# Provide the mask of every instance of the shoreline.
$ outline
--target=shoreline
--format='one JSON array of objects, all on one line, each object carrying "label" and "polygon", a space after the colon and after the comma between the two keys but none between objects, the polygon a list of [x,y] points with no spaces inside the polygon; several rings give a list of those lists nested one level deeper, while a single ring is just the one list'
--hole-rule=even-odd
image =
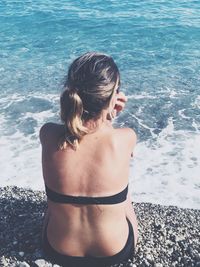
[{"label": "shoreline", "polygon": [[[134,258],[128,262],[114,266],[130,266],[134,267],[138,266],[169,267],[173,266],[200,267],[200,210],[192,209],[185,209],[173,206],[162,206],[157,204],[145,203],[137,203],[133,205],[138,219],[139,229],[139,238]],[[44,257],[41,248],[41,234],[42,224],[46,203],[46,197],[44,192],[40,191],[35,191],[28,189],[8,186],[0,188],[0,266],[19,267],[58,267],[58,265],[52,264]]]}]

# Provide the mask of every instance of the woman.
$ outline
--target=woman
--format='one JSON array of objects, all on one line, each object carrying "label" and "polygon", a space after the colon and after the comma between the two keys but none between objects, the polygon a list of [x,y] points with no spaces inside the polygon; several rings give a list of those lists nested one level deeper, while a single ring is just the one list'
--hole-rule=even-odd
[{"label": "woman", "polygon": [[128,128],[118,129],[113,128],[111,119],[123,108],[126,101],[125,95],[119,92],[120,78],[118,69],[112,58],[106,55],[98,53],[86,53],[74,61],[69,68],[67,80],[60,100],[63,125],[48,123],[41,128],[40,137],[42,148],[42,162],[44,179],[48,201],[48,209],[45,218],[44,236],[43,241],[44,250],[51,260],[63,266],[102,266],[106,266],[126,260],[132,256],[137,238],[137,226],[136,219],[130,198],[127,194],[128,188],[129,162],[137,139],[133,130]]}]

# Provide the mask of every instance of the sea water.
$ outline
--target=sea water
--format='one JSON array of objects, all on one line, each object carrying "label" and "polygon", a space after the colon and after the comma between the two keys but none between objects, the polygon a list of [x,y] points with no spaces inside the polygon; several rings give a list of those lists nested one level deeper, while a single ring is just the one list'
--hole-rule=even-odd
[{"label": "sea water", "polygon": [[134,154],[134,159],[131,163],[130,182],[130,188],[133,200],[200,209],[200,14],[200,2],[196,0],[139,0],[129,1],[107,0],[103,1],[87,0],[74,1],[70,0],[37,0],[1,0],[0,5],[0,140],[0,186],[14,185],[39,189],[43,189],[41,166],[41,150],[38,137],[39,130],[42,124],[49,121],[59,122],[59,97],[69,64],[78,56],[87,51],[99,51],[112,55],[119,67],[121,74],[121,89],[129,98],[125,109],[117,119],[115,123],[120,127],[129,127],[134,128],[138,136],[138,142]]}]

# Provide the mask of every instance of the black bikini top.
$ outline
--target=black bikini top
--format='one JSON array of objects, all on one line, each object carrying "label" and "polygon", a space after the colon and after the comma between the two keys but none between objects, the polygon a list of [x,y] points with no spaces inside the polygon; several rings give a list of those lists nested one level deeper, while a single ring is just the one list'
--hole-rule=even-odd
[{"label": "black bikini top", "polygon": [[123,190],[121,192],[114,195],[103,197],[94,197],[82,196],[78,196],[66,195],[58,193],[54,191],[53,191],[45,185],[46,193],[47,197],[52,201],[57,203],[72,204],[106,204],[104,205],[116,204],[120,203],[126,200],[128,191],[128,186]]}]

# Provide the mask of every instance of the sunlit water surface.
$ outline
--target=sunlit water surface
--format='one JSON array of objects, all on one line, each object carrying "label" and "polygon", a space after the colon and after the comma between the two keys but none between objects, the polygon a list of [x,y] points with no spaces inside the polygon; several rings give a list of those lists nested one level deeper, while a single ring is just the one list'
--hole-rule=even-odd
[{"label": "sunlit water surface", "polygon": [[8,185],[15,185],[37,189],[43,189],[38,134],[40,126],[47,121],[58,121],[59,115],[59,96],[69,63],[79,55],[87,51],[100,51],[112,55],[120,68],[122,81],[122,89],[128,96],[129,100],[125,110],[116,121],[117,126],[133,127],[139,137],[134,160],[131,164],[130,183],[131,193],[134,200],[200,209],[200,33],[200,2],[191,0],[178,0],[170,1],[166,0],[122,1],[113,0],[100,1],[28,0],[1,0],[0,5],[0,111],[0,168],[1,172],[0,177],[1,186]]}]

